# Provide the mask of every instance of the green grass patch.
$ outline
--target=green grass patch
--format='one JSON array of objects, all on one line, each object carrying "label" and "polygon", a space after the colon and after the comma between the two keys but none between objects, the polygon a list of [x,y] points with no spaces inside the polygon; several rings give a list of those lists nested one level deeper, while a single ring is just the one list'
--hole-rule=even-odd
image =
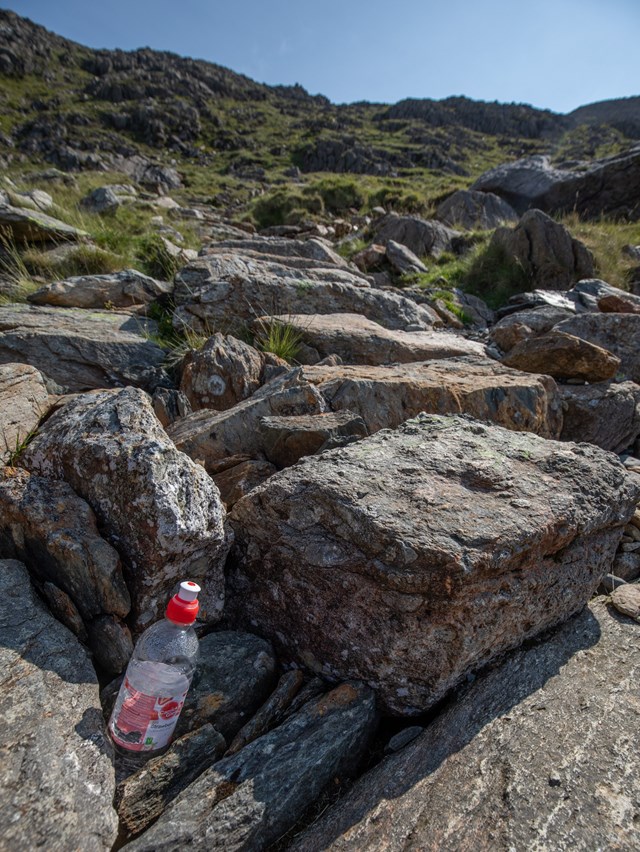
[{"label": "green grass patch", "polygon": [[262,351],[271,353],[289,362],[296,358],[302,342],[302,335],[299,330],[289,323],[278,320],[272,320],[267,323],[261,323],[259,331],[255,336],[253,345]]},{"label": "green grass patch", "polygon": [[638,266],[638,262],[623,253],[623,247],[628,244],[635,245],[640,244],[640,222],[630,223],[603,217],[595,221],[582,221],[576,213],[560,216],[558,220],[567,227],[573,237],[582,241],[593,254],[597,275],[611,285],[627,291],[629,284],[629,278],[632,271]]}]

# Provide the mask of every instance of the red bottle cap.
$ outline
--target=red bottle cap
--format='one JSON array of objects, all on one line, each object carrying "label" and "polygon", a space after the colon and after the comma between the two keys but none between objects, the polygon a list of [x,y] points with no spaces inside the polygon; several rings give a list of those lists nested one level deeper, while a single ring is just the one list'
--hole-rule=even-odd
[{"label": "red bottle cap", "polygon": [[183,581],[180,585],[180,589],[178,593],[171,598],[167,606],[165,615],[170,620],[175,623],[186,626],[191,625],[196,619],[199,609],[199,603],[197,599],[198,594],[201,590],[200,586],[192,581]]}]

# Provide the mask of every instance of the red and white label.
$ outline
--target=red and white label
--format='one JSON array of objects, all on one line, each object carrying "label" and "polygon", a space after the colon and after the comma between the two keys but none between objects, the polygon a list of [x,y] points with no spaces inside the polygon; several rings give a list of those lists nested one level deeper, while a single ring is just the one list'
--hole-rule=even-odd
[{"label": "red and white label", "polygon": [[126,677],[123,686],[123,701],[118,700],[109,723],[109,728],[114,741],[121,746],[132,751],[147,751],[161,749],[169,743],[184,703],[187,692],[173,696],[151,696],[136,690]]}]

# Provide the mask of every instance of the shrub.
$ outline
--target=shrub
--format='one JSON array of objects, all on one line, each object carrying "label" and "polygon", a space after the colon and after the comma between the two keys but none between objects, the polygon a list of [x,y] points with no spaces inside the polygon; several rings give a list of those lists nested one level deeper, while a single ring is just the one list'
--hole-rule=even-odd
[{"label": "shrub", "polygon": [[360,209],[366,200],[364,194],[358,183],[352,179],[335,177],[337,178],[327,178],[314,183],[309,187],[308,191],[317,193],[322,199],[327,210],[336,214],[342,213],[352,208]]},{"label": "shrub", "polygon": [[170,253],[159,234],[149,233],[138,239],[136,247],[136,256],[146,274],[159,279],[170,281],[183,265],[181,260]]},{"label": "shrub", "polygon": [[296,189],[281,189],[273,193],[262,197],[255,202],[253,209],[253,214],[257,224],[261,228],[287,224],[290,216],[295,211],[297,216],[304,218],[308,215],[320,215],[324,210],[324,204],[321,196],[312,192],[300,191]]},{"label": "shrub", "polygon": [[296,328],[289,323],[273,319],[270,323],[261,323],[260,329],[254,340],[254,345],[260,350],[274,354],[290,363],[296,356],[302,342],[302,335]]}]

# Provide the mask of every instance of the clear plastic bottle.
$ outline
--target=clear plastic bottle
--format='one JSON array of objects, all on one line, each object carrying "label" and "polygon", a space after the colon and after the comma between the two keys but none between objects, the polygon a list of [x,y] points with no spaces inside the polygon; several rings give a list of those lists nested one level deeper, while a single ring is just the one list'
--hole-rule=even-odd
[{"label": "clear plastic bottle", "polygon": [[199,608],[197,596],[202,589],[192,581],[181,582],[179,592],[169,601],[164,619],[148,628],[138,640],[127,668],[108,726],[112,738],[117,746],[130,752],[154,752],[164,748],[169,744],[194,674],[198,656],[198,640],[193,627]]}]

